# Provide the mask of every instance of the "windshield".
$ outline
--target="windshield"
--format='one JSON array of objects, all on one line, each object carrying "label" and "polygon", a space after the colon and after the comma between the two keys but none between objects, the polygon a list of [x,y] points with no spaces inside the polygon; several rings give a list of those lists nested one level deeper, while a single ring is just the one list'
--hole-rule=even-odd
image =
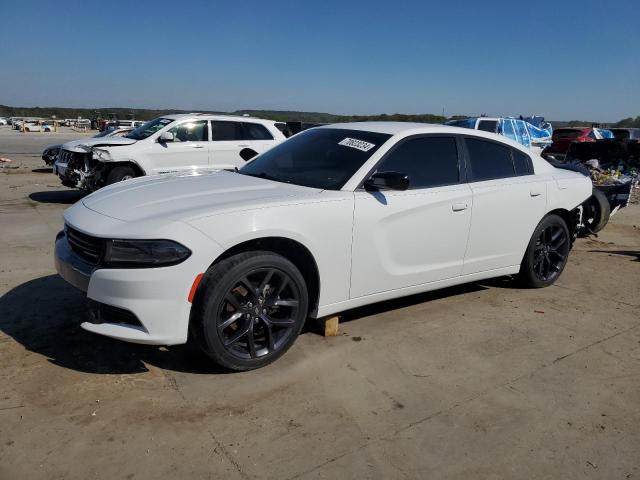
[{"label": "windshield", "polygon": [[142,125],[135,129],[124,137],[129,138],[136,140],[142,140],[147,138],[166,126],[175,121],[174,120],[166,118],[161,117],[148,122]]},{"label": "windshield", "polygon": [[114,129],[107,129],[93,136],[95,137],[92,138],[99,138],[104,137],[110,134],[113,130]]},{"label": "windshield", "polygon": [[387,134],[335,128],[317,128],[302,132],[262,154],[240,169],[239,173],[281,182],[321,189],[339,190],[353,175],[391,136]]}]

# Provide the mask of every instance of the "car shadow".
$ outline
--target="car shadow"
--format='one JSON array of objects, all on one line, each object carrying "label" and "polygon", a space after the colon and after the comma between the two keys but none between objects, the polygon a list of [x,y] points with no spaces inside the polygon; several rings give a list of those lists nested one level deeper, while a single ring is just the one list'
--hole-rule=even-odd
[{"label": "car shadow", "polygon": [[41,203],[62,204],[71,204],[75,203],[88,194],[86,192],[79,190],[61,190],[59,191],[50,191],[34,192],[29,195],[29,198],[34,201]]},{"label": "car shadow", "polygon": [[48,167],[50,168],[35,168],[31,170],[33,174],[34,173],[46,173],[53,174],[52,169],[52,167]]},{"label": "car shadow", "polygon": [[47,357],[52,364],[80,372],[98,374],[134,374],[148,371],[146,364],[173,371],[200,374],[224,374],[229,372],[217,366],[198,349],[189,345],[170,347],[165,347],[131,344],[87,332],[79,326],[85,320],[86,300],[84,294],[70,286],[56,274],[29,281],[14,288],[0,298],[0,330],[30,351]]},{"label": "car shadow", "polygon": [[[197,374],[227,374],[232,372],[218,366],[196,347],[190,344],[170,347],[132,344],[87,332],[80,327],[86,316],[86,298],[83,293],[70,286],[57,275],[50,275],[29,281],[14,288],[0,298],[0,330],[30,351],[45,356],[53,364],[79,372],[95,374],[132,374],[148,372],[147,365],[177,372]],[[485,290],[492,286],[486,282],[482,284],[472,283],[376,303],[342,312],[339,317],[342,323],[386,312],[444,298]],[[320,322],[308,321],[302,333],[321,334]]]},{"label": "car shadow", "polygon": [[611,255],[616,255],[634,257],[636,258],[631,261],[636,261],[640,262],[640,251],[620,250],[590,250],[589,253],[605,253]]}]

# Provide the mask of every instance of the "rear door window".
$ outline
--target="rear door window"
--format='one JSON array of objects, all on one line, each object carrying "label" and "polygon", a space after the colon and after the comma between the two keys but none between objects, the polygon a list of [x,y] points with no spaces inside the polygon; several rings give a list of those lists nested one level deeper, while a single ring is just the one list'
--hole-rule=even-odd
[{"label": "rear door window", "polygon": [[459,183],[460,179],[457,144],[454,137],[433,137],[429,136],[410,139],[404,141],[389,154],[377,169],[378,172],[392,171],[406,174],[410,178],[409,189],[416,189],[455,184]]},{"label": "rear door window", "polygon": [[257,123],[243,122],[244,136],[244,140],[273,140],[273,136],[267,129],[265,126]]},{"label": "rear door window", "polygon": [[235,141],[244,139],[244,133],[241,122],[221,121],[212,121],[212,137],[213,141]]},{"label": "rear door window", "polygon": [[511,154],[512,152],[515,174],[519,176],[532,174],[531,160],[527,155],[520,151],[515,149],[511,149]]},{"label": "rear door window", "polygon": [[467,137],[465,140],[469,157],[472,181],[483,181],[511,177],[515,176],[515,171],[509,147],[497,143],[479,139]]}]

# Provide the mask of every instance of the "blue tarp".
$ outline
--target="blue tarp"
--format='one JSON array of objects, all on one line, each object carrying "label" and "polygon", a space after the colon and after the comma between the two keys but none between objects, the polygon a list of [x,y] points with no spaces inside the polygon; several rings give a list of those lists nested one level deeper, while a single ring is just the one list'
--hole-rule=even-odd
[{"label": "blue tarp", "polygon": [[[527,147],[535,146],[542,147],[552,143],[551,137],[553,132],[552,126],[547,122],[545,122],[543,117],[537,116],[533,116],[526,119],[510,117],[502,117],[498,119],[498,125],[496,133],[503,135]],[[478,120],[486,117],[471,117],[466,119],[452,120],[445,124],[465,128],[475,129]]]}]

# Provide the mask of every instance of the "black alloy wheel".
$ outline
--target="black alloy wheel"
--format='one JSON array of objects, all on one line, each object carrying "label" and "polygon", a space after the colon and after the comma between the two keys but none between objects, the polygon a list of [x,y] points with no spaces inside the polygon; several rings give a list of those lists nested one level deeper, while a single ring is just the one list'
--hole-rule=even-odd
[{"label": "black alloy wheel", "polygon": [[294,332],[300,306],[300,293],[291,278],[284,272],[275,268],[264,268],[255,270],[238,279],[220,304],[216,319],[218,334],[228,352],[240,359],[254,359],[276,352]]},{"label": "black alloy wheel", "polygon": [[538,237],[534,251],[534,261],[533,268],[536,275],[539,280],[545,282],[553,281],[558,277],[566,262],[569,251],[569,239],[564,228],[560,225],[556,224],[552,224],[543,229]]},{"label": "black alloy wheel", "polygon": [[566,265],[571,245],[571,239],[567,223],[560,215],[550,214],[543,219],[535,229],[523,258],[519,275],[521,282],[526,286],[534,288],[546,287],[554,283],[560,276]]},{"label": "black alloy wheel", "polygon": [[195,294],[190,324],[191,332],[202,348],[216,363],[233,370],[250,370],[267,365],[281,356],[291,347],[301,330],[308,312],[308,294],[304,277],[293,263],[281,255],[265,251],[252,251],[234,255],[215,264],[206,272]]}]

